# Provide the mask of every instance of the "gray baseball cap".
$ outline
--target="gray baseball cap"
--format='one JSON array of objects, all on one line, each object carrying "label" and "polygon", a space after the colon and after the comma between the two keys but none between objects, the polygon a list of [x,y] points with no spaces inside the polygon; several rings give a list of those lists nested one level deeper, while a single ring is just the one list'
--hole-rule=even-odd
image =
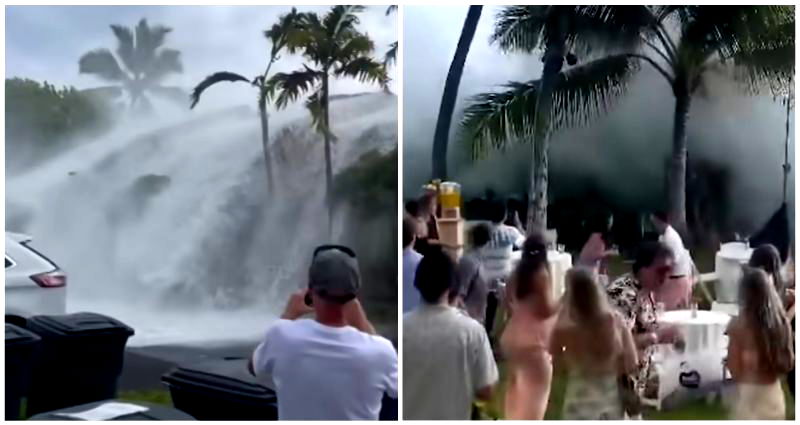
[{"label": "gray baseball cap", "polygon": [[319,294],[331,296],[337,298],[347,298],[355,296],[360,288],[360,276],[358,263],[356,258],[345,251],[332,247],[326,247],[325,249],[319,250],[312,260],[309,270],[309,289],[313,290]]}]

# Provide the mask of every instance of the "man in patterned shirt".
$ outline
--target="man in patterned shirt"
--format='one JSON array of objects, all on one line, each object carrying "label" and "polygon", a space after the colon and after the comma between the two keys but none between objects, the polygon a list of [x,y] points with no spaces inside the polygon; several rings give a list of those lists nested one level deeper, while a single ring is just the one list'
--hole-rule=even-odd
[{"label": "man in patterned shirt", "polygon": [[632,273],[624,275],[607,285],[606,290],[610,303],[620,312],[631,331],[638,349],[640,362],[638,372],[631,376],[624,376],[619,380],[622,387],[623,403],[629,416],[634,417],[640,416],[642,411],[642,402],[651,404],[658,399],[658,378],[652,364],[652,357],[656,344],[675,344],[679,349],[684,343],[676,327],[658,327],[654,292],[667,281],[674,264],[674,257],[669,247],[659,242],[646,242],[641,245],[637,251]]}]

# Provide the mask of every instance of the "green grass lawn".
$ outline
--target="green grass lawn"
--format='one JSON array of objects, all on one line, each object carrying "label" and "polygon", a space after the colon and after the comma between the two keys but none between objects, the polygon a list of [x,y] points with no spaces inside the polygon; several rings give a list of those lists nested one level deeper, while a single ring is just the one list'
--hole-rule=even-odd
[{"label": "green grass lawn", "polygon": [[[662,411],[655,411],[645,414],[645,419],[650,420],[723,420],[728,419],[728,411],[720,401],[707,402],[703,399],[686,403],[677,409]],[[493,398],[487,403],[479,403],[481,419],[504,419],[503,407],[507,377],[506,366],[503,362],[498,362],[498,367],[500,371],[500,380]],[[552,384],[548,407],[545,416],[546,420],[560,420],[566,387],[566,379],[562,376],[555,376]],[[795,405],[794,399],[784,384],[784,389],[786,404],[786,416],[788,420],[794,420],[795,416],[794,409]]]},{"label": "green grass lawn", "polygon": [[139,401],[168,406],[172,406],[172,402],[170,392],[166,389],[151,389],[153,390],[131,391],[121,391],[118,395],[118,399],[126,401],[135,402]]}]

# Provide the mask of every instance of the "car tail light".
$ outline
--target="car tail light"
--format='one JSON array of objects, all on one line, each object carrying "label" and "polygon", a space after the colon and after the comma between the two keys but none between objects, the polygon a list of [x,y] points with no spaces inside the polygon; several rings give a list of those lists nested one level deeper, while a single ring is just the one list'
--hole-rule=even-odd
[{"label": "car tail light", "polygon": [[47,288],[62,287],[66,285],[66,275],[60,270],[56,270],[50,272],[38,274],[30,276],[33,281],[34,281],[41,287]]}]

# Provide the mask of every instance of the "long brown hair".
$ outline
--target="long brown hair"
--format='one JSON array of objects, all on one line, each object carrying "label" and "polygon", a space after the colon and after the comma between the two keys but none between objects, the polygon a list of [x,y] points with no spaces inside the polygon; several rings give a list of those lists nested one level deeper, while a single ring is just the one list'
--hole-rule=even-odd
[{"label": "long brown hair", "polygon": [[768,244],[764,244],[757,247],[753,252],[749,261],[749,266],[762,269],[770,276],[772,277],[774,285],[781,299],[783,299],[783,294],[785,290],[785,286],[781,274],[781,260],[779,251],[774,245]]},{"label": "long brown hair", "polygon": [[521,258],[513,274],[513,278],[516,286],[515,291],[515,295],[518,300],[523,299],[535,291],[533,275],[543,267],[549,267],[547,256],[547,250],[543,235],[539,233],[534,233],[527,238],[523,245]]},{"label": "long brown hair", "polygon": [[759,354],[763,364],[777,374],[785,373],[794,367],[793,338],[791,328],[782,303],[774,286],[770,283],[767,273],[760,269],[747,266],[743,268],[743,274],[740,284],[739,302],[741,307],[741,315],[749,331],[753,333]]},{"label": "long brown hair", "polygon": [[[562,314],[567,312],[577,331],[578,338],[582,341],[592,341],[588,344],[580,343],[584,353],[575,353],[591,362],[600,360],[616,354],[621,341],[614,325],[612,313],[605,294],[596,280],[595,275],[590,269],[578,267],[570,269],[566,275],[566,310],[562,310]],[[585,355],[589,355],[588,360]]]},{"label": "long brown hair", "polygon": [[567,288],[569,308],[572,318],[581,324],[589,324],[599,318],[605,313],[610,311],[606,297],[596,280],[593,272],[588,269],[579,267],[570,269],[566,275]]}]

